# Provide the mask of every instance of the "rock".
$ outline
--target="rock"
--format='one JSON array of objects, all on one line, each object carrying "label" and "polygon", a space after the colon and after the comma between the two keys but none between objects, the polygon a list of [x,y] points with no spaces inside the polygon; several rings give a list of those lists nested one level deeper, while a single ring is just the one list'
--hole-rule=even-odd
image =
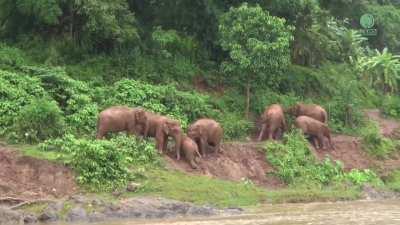
[{"label": "rock", "polygon": [[133,182],[129,183],[126,190],[129,192],[134,192],[139,189],[141,185],[137,183],[136,183]]},{"label": "rock", "polygon": [[36,216],[32,215],[28,214],[30,215],[25,215],[24,218],[24,223],[26,224],[30,224],[37,223],[38,220]]},{"label": "rock", "polygon": [[6,208],[0,207],[0,225],[22,225],[23,223],[23,217],[20,213],[10,210]]},{"label": "rock", "polygon": [[191,207],[190,207],[186,214],[186,215],[191,216],[212,216],[217,214],[217,213],[216,209],[211,207],[205,206],[193,206]]},{"label": "rock", "polygon": [[88,217],[89,222],[101,222],[106,220],[106,216],[104,214],[97,212],[93,212],[95,213],[91,213]]},{"label": "rock", "polygon": [[72,222],[78,222],[87,221],[88,219],[87,215],[86,210],[80,207],[74,207],[67,215],[67,221]]},{"label": "rock", "polygon": [[119,190],[115,190],[117,191],[112,192],[112,194],[114,197],[118,197],[122,195],[123,193],[123,192]]},{"label": "rock", "polygon": [[59,219],[58,214],[55,210],[49,207],[40,215],[39,214],[38,220],[41,222],[54,222],[58,220]]},{"label": "rock", "polygon": [[396,193],[391,191],[379,190],[369,185],[364,185],[362,189],[362,193],[363,197],[364,198],[368,200],[376,200],[391,199],[395,199],[400,197],[399,194]]},{"label": "rock", "polygon": [[54,210],[55,212],[59,212],[63,210],[64,206],[64,203],[60,201],[61,202],[57,202],[49,204],[48,207],[49,210]]},{"label": "rock", "polygon": [[81,195],[73,195],[75,196],[71,196],[70,199],[74,201],[75,203],[79,204],[83,204],[87,202],[87,198],[85,196]]},{"label": "rock", "polygon": [[103,200],[97,199],[93,199],[91,203],[93,206],[104,206],[105,204]]},{"label": "rock", "polygon": [[225,208],[223,211],[223,213],[230,215],[237,215],[243,213],[244,210],[241,208],[236,208],[233,207],[229,208]]}]

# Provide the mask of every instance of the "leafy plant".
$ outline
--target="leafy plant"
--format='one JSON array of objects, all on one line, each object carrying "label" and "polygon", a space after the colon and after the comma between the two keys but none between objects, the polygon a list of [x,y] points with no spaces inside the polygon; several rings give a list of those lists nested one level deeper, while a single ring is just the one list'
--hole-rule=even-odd
[{"label": "leafy plant", "polygon": [[39,146],[44,151],[55,151],[59,153],[59,159],[72,166],[78,175],[77,181],[91,190],[96,190],[111,191],[124,186],[131,179],[135,178],[129,168],[135,169],[136,172],[140,171],[144,171],[143,167],[150,166],[155,166],[160,165],[160,161],[158,153],[153,145],[128,136],[117,136],[109,140],[99,140],[79,139],[71,135],[66,135],[65,138],[49,140]]},{"label": "leafy plant", "polygon": [[299,131],[295,130],[288,134],[285,134],[283,143],[273,142],[268,143],[265,147],[267,160],[276,168],[276,175],[288,184],[299,184],[301,183],[307,185],[327,185],[332,183],[337,177],[342,175],[343,171],[341,163],[330,161],[332,160],[327,159],[322,163],[318,163],[313,154],[310,152],[307,141]]},{"label": "leafy plant", "polygon": [[373,156],[379,158],[386,158],[392,154],[392,153],[398,149],[399,145],[396,140],[392,140],[383,136],[380,132],[378,124],[375,122],[370,121],[361,131],[361,134],[363,145],[366,151]]},{"label": "leafy plant", "polygon": [[64,132],[65,124],[64,118],[62,112],[55,101],[45,98],[31,100],[30,104],[23,107],[16,118],[13,130],[15,131],[17,135],[25,141],[31,143],[35,143],[51,138],[55,138],[59,136]]},{"label": "leafy plant", "polygon": [[395,92],[398,88],[398,84],[400,68],[400,56],[391,54],[386,47],[382,52],[375,50],[375,54],[371,56],[360,57],[357,65],[360,72],[360,76],[368,81],[369,85],[385,93],[391,93]]}]

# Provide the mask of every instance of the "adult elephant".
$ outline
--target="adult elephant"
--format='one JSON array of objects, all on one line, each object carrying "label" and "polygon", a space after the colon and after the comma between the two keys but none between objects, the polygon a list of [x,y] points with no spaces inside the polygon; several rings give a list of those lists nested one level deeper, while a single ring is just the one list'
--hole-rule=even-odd
[{"label": "adult elephant", "polygon": [[285,120],[283,108],[278,104],[273,104],[272,106],[266,107],[264,112],[261,117],[262,126],[261,131],[258,138],[258,141],[262,141],[262,140],[267,133],[268,140],[269,139],[278,139],[278,135],[280,131],[283,135],[283,133],[286,129],[286,122]]},{"label": "adult elephant", "polygon": [[146,123],[144,127],[143,135],[145,138],[150,137],[154,137],[156,140],[156,147],[161,153],[167,150],[168,141],[168,137],[173,137],[175,141],[175,146],[176,156],[179,161],[180,159],[180,154],[183,132],[178,121],[165,116],[160,115],[150,112],[146,112]]},{"label": "adult elephant", "polygon": [[143,108],[132,108],[125,106],[114,106],[104,110],[100,113],[98,117],[97,128],[97,132],[96,139],[102,139],[110,132],[118,132],[125,131],[131,135],[138,135],[136,128],[139,124],[144,124],[146,120],[146,114]]},{"label": "adult elephant", "polygon": [[328,123],[328,116],[326,110],[322,107],[318,105],[314,104],[310,104],[298,103],[297,104],[290,108],[285,111],[296,117],[303,116],[307,116],[315,119],[323,123]]},{"label": "adult elephant", "polygon": [[200,149],[202,155],[205,156],[206,154],[206,149],[209,145],[214,146],[214,151],[216,152],[220,152],[220,145],[222,140],[223,134],[223,130],[220,124],[214,120],[210,119],[200,119],[195,122],[189,126],[188,131],[188,136],[194,140],[198,145]]},{"label": "adult elephant", "polygon": [[[331,149],[334,149],[331,138],[331,134],[330,130],[327,125],[327,124],[321,122],[313,118],[306,116],[300,116],[296,118],[295,122],[295,126],[300,129],[301,129],[303,133],[312,136],[310,137],[315,137],[313,140],[313,144],[315,148],[324,148],[324,138],[327,138]],[[318,145],[315,140],[315,139],[316,138]]]}]

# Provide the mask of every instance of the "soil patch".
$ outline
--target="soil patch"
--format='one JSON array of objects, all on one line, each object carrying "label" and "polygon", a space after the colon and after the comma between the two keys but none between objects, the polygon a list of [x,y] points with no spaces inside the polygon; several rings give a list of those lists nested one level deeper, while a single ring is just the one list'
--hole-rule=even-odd
[{"label": "soil patch", "polygon": [[195,170],[191,168],[185,160],[177,161],[173,159],[173,156],[165,157],[168,163],[170,168],[186,172],[191,174],[204,175],[225,180],[236,181],[241,181],[248,179],[258,185],[271,188],[283,187],[283,184],[277,177],[267,175],[275,170],[273,168],[265,159],[265,153],[261,151],[260,143],[250,142],[246,143],[240,142],[232,142],[222,144],[223,152],[219,154],[211,153],[201,160],[199,164],[199,169]]},{"label": "soil patch", "polygon": [[0,197],[13,197],[26,200],[45,199],[59,198],[70,195],[76,192],[78,188],[75,183],[73,174],[71,170],[61,165],[54,164],[47,161],[24,156],[22,156],[15,151],[0,146]]},{"label": "soil patch", "polygon": [[332,159],[341,161],[344,165],[344,170],[359,169],[365,169],[370,167],[373,161],[362,148],[361,140],[357,137],[348,136],[344,135],[335,135],[331,137],[335,147],[334,151],[330,149],[328,150],[318,150],[311,148],[313,152],[319,160],[324,160],[327,156]]},{"label": "soil patch", "polygon": [[394,119],[384,118],[381,113],[378,109],[375,109],[371,110],[367,110],[365,113],[368,118],[374,121],[378,122],[380,129],[381,132],[384,136],[389,138],[400,139],[400,123]]}]

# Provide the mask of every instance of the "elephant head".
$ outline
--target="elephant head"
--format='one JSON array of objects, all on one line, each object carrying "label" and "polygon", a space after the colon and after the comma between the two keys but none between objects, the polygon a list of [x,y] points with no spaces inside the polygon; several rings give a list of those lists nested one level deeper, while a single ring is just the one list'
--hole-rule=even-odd
[{"label": "elephant head", "polygon": [[179,155],[180,157],[180,149],[182,140],[183,132],[179,122],[178,121],[169,119],[162,125],[162,129],[165,135],[173,137],[175,141],[175,150],[178,156]]},{"label": "elephant head", "polygon": [[203,136],[203,132],[201,128],[198,126],[193,125],[188,128],[188,136],[194,140],[202,137]]}]

